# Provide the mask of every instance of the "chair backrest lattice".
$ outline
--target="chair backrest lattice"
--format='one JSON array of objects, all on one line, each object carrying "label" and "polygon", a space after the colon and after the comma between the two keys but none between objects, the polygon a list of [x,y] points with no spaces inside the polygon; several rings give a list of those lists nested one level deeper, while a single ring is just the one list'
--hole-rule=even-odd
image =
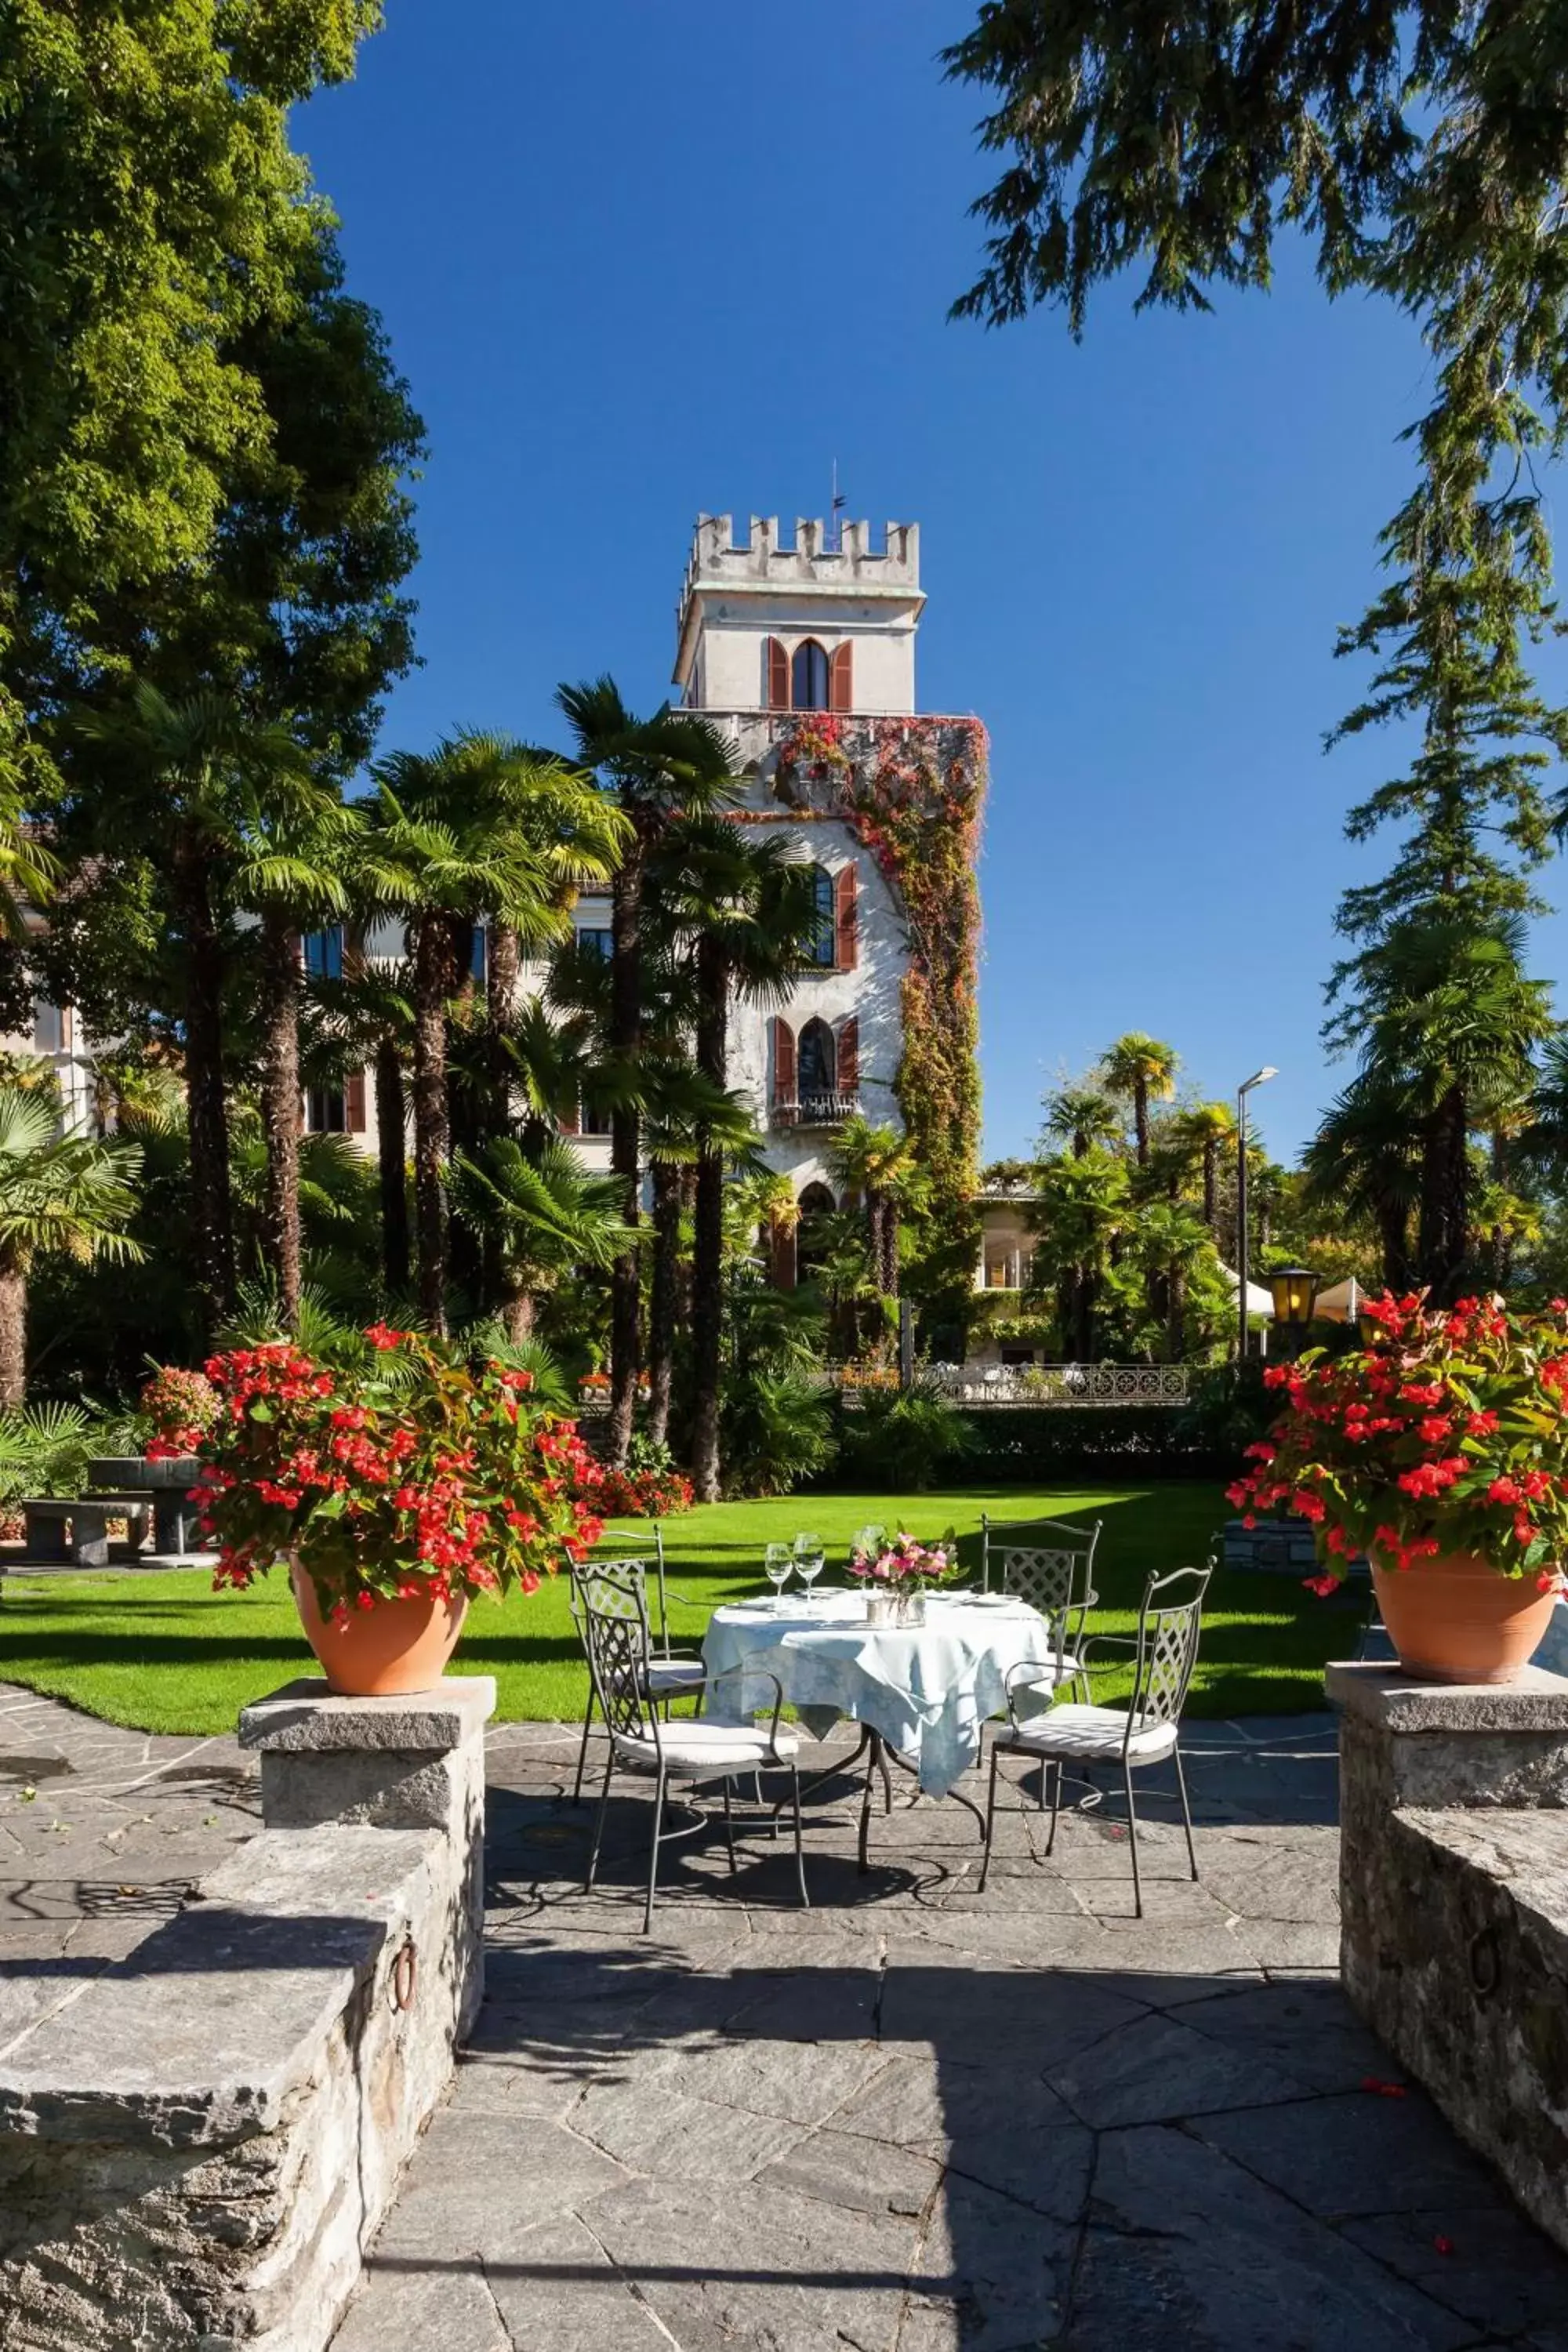
[{"label": "chair backrest lattice", "polygon": [[1130,1712],[1133,1723],[1142,1729],[1179,1722],[1198,1655],[1203,1601],[1214,1571],[1212,1563],[1203,1570],[1184,1569],[1149,1580],[1140,1612],[1137,1658]]},{"label": "chair backrest lattice", "polygon": [[639,1559],[586,1562],[572,1570],[574,1604],[599,1705],[611,1735],[639,1738],[649,1737],[653,1717],[647,1694],[651,1645],[646,1595],[646,1569]]},{"label": "chair backrest lattice", "polygon": [[997,1589],[1023,1600],[1050,1619],[1080,1617],[1096,1600],[1092,1583],[1093,1562],[1102,1522],[1084,1529],[1069,1523],[1043,1520],[1018,1527],[996,1528],[983,1516],[982,1590]]}]

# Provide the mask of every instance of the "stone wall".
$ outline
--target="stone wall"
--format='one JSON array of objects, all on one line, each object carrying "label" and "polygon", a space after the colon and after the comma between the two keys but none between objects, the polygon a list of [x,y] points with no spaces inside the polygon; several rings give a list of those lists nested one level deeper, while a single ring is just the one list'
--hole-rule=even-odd
[{"label": "stone wall", "polygon": [[323,1684],[296,1685],[247,1717],[244,1735],[263,1750],[264,1830],[202,1884],[197,1899],[90,1981],[44,1972],[7,2000],[0,2058],[0,2345],[24,2352],[323,2352],[359,2273],[363,2250],[392,2200],[402,2167],[450,2079],[456,2041],[479,2003],[479,1874],[482,1819],[482,1731],[494,1685],[475,1678],[452,1701],[352,1702],[323,1698]]},{"label": "stone wall", "polygon": [[1329,1696],[1342,1709],[1342,1976],[1352,2000],[1402,2063],[1423,2083],[1462,2136],[1493,2162],[1524,2209],[1559,2243],[1568,2248],[1568,1680],[1531,1668],[1518,1685],[1482,1688],[1419,1686],[1381,1664],[1329,1668]]}]

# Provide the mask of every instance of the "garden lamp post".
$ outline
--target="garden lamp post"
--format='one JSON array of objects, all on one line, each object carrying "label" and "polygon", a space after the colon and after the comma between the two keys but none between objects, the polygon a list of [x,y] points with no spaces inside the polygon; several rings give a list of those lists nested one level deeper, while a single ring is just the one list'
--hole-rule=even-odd
[{"label": "garden lamp post", "polygon": [[1292,1356],[1298,1353],[1312,1317],[1319,1278],[1304,1266],[1289,1265],[1271,1270],[1267,1276],[1273,1295],[1275,1321],[1285,1329]]},{"label": "garden lamp post", "polygon": [[1247,1189],[1247,1097],[1256,1087],[1278,1076],[1277,1068],[1267,1065],[1240,1085],[1237,1095],[1237,1294],[1238,1360],[1245,1360],[1248,1351],[1247,1278],[1248,1251]]}]

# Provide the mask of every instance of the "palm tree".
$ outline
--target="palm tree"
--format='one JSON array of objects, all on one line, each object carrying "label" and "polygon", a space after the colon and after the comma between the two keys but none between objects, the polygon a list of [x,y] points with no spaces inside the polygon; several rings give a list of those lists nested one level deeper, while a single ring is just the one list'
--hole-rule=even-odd
[{"label": "palm tree", "polygon": [[918,1188],[918,1167],[906,1136],[888,1123],[872,1123],[858,1113],[845,1122],[826,1152],[827,1166],[837,1187],[857,1193],[864,1203],[868,1260],[875,1281],[884,1298],[896,1299],[899,1289],[899,1216],[900,1206],[910,1200]]},{"label": "palm tree", "polygon": [[1215,1257],[1212,1235],[1206,1225],[1180,1203],[1157,1200],[1144,1203],[1139,1212],[1131,1237],[1144,1276],[1152,1315],[1163,1322],[1165,1361],[1181,1362],[1185,1353],[1185,1312],[1188,1284],[1198,1266]]},{"label": "palm tree", "polygon": [[1121,1130],[1113,1102],[1103,1087],[1088,1083],[1062,1087],[1046,1097],[1046,1133],[1055,1143],[1069,1145],[1074,1157],[1083,1158],[1093,1145],[1108,1143],[1118,1138]]},{"label": "palm tree", "polygon": [[754,1157],[760,1142],[749,1107],[741,1097],[718,1087],[684,1057],[661,1057],[645,1060],[640,1093],[646,1149],[651,1172],[654,1239],[647,1311],[648,1437],[661,1444],[667,1439],[673,1388],[673,1372],[680,1309],[682,1226],[696,1208],[696,1173],[706,1152],[718,1154],[721,1166],[745,1164]]},{"label": "palm tree", "polygon": [[307,978],[303,1003],[308,1026],[303,1052],[307,1083],[343,1083],[351,1072],[371,1066],[376,1118],[382,1270],[386,1293],[394,1299],[408,1293],[411,1276],[406,1143],[407,1112],[405,1076],[413,1040],[412,975],[405,962],[372,964],[357,954],[340,978]]},{"label": "palm tree", "polygon": [[1342,1210],[1356,1220],[1368,1219],[1378,1234],[1384,1282],[1390,1290],[1405,1292],[1414,1277],[1409,1227],[1420,1196],[1419,1138],[1406,1091],[1368,1073],[1342,1094],[1325,1116],[1303,1159],[1302,1206],[1313,1210]]},{"label": "palm tree", "polygon": [[533,1329],[537,1297],[579,1268],[606,1269],[628,1245],[628,1230],[620,1213],[621,1192],[616,1180],[587,1173],[567,1143],[549,1136],[528,1153],[514,1138],[490,1139],[477,1160],[459,1154],[452,1163],[451,1186],[457,1211],[480,1233],[498,1235],[503,1282],[500,1316],[510,1339],[526,1339]]},{"label": "palm tree", "polygon": [[[629,831],[614,878],[607,1055],[626,1072],[637,1068],[644,1024],[643,917],[648,859],[675,816],[717,809],[737,796],[731,746],[708,720],[663,707],[649,719],[640,720],[628,711],[612,678],[606,677],[558,689],[557,702],[574,730],[580,760],[601,777],[628,822]],[[640,1278],[637,1250],[627,1249],[612,1271],[610,1453],[616,1465],[624,1463],[630,1444],[640,1362]],[[611,1166],[623,1185],[626,1223],[636,1226],[640,1171],[640,1116],[634,1097],[628,1097],[613,1114]]]},{"label": "palm tree", "polygon": [[134,1182],[142,1159],[137,1145],[57,1134],[58,1106],[41,1094],[8,1084],[0,1087],[0,1408],[20,1405],[25,1395],[27,1344],[27,1274],[35,1257],[58,1253],[80,1260],[102,1257],[127,1263],[142,1254],[123,1230],[137,1207]]},{"label": "palm tree", "polygon": [[1440,1304],[1452,1298],[1463,1281],[1473,1238],[1469,1222],[1469,1134],[1523,1107],[1535,1087],[1534,1052],[1553,1032],[1545,984],[1527,979],[1522,971],[1523,926],[1517,919],[1499,919],[1484,929],[1461,917],[1415,919],[1394,928],[1373,955],[1370,1010],[1363,1024],[1363,1071],[1385,1088],[1404,1093],[1421,1139],[1421,1177],[1416,1249],[1417,1275]]},{"label": "palm tree", "polygon": [[1204,1222],[1212,1234],[1217,1230],[1220,1154],[1236,1134],[1236,1117],[1230,1106],[1219,1100],[1192,1105],[1182,1111],[1174,1123],[1178,1139],[1199,1160],[1202,1177]]},{"label": "palm tree", "polygon": [[112,848],[137,858],[153,858],[166,878],[185,974],[182,1045],[188,1110],[193,1262],[201,1318],[207,1332],[232,1304],[234,1286],[233,1226],[225,1097],[223,989],[230,952],[226,929],[246,832],[258,804],[275,817],[305,817],[321,798],[300,748],[285,724],[257,722],[229,696],[205,688],[171,703],[148,681],[141,681],[125,709],[79,715],[74,734],[107,756],[112,769],[100,831]]},{"label": "palm tree", "polygon": [[1130,1101],[1133,1111],[1136,1160],[1141,1168],[1148,1164],[1150,1147],[1149,1107],[1152,1100],[1167,1101],[1173,1097],[1179,1057],[1172,1046],[1144,1033],[1131,1032],[1120,1036],[1105,1053],[1099,1072],[1105,1089],[1116,1097]]},{"label": "palm tree", "polygon": [[1078,1362],[1095,1360],[1095,1305],[1116,1248],[1132,1223],[1131,1188],[1124,1160],[1097,1146],[1080,1157],[1057,1159],[1042,1166],[1032,1219],[1039,1234],[1034,1259],[1034,1280],[1055,1286],[1066,1351]]},{"label": "palm tree", "polygon": [[350,902],[345,873],[363,826],[360,814],[323,788],[305,805],[275,810],[259,802],[252,808],[234,885],[240,903],[260,919],[261,1117],[267,1153],[267,1180],[260,1234],[265,1262],[277,1288],[280,1326],[290,1333],[297,1326],[302,1281],[300,1199],[300,1010],[303,974],[300,932],[346,913]]},{"label": "palm tree", "polygon": [[[729,1007],[734,995],[758,1004],[779,1001],[806,962],[818,922],[810,868],[774,835],[752,844],[726,816],[688,814],[671,829],[660,866],[668,919],[691,941],[696,1069],[721,1097],[727,1073]],[[692,1275],[693,1400],[690,1468],[698,1500],[716,1500],[721,1491],[721,1400],[723,1325],[723,1181],[730,1144],[716,1122],[700,1124],[695,1190]]]},{"label": "palm tree", "polygon": [[448,1010],[462,980],[458,950],[478,916],[488,913],[516,933],[521,952],[537,954],[565,935],[576,890],[608,881],[627,828],[612,804],[579,772],[495,735],[467,732],[445,739],[431,754],[395,753],[377,764],[374,832],[386,876],[378,897],[405,913],[412,968],[416,1224],[420,1310],[432,1331],[447,1329],[447,1243],[445,1174],[450,1140],[447,1039]]}]

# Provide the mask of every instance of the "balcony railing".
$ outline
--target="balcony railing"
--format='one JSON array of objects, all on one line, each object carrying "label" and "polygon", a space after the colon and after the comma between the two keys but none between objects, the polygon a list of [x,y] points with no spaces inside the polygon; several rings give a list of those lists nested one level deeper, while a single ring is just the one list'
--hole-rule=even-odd
[{"label": "balcony railing", "polygon": [[840,1126],[859,1113],[860,1102],[858,1089],[830,1089],[804,1094],[792,1101],[776,1101],[772,1107],[770,1117],[773,1127],[786,1129],[827,1129]]},{"label": "balcony railing", "polygon": [[[921,1380],[953,1402],[977,1407],[1022,1405],[1044,1408],[1088,1404],[1180,1406],[1189,1401],[1193,1369],[1184,1365],[1071,1364],[1015,1367],[933,1364],[921,1366]],[[897,1373],[890,1370],[837,1365],[825,1368],[818,1376],[822,1386],[839,1388],[847,1405],[857,1404],[866,1389],[897,1385]]]}]

